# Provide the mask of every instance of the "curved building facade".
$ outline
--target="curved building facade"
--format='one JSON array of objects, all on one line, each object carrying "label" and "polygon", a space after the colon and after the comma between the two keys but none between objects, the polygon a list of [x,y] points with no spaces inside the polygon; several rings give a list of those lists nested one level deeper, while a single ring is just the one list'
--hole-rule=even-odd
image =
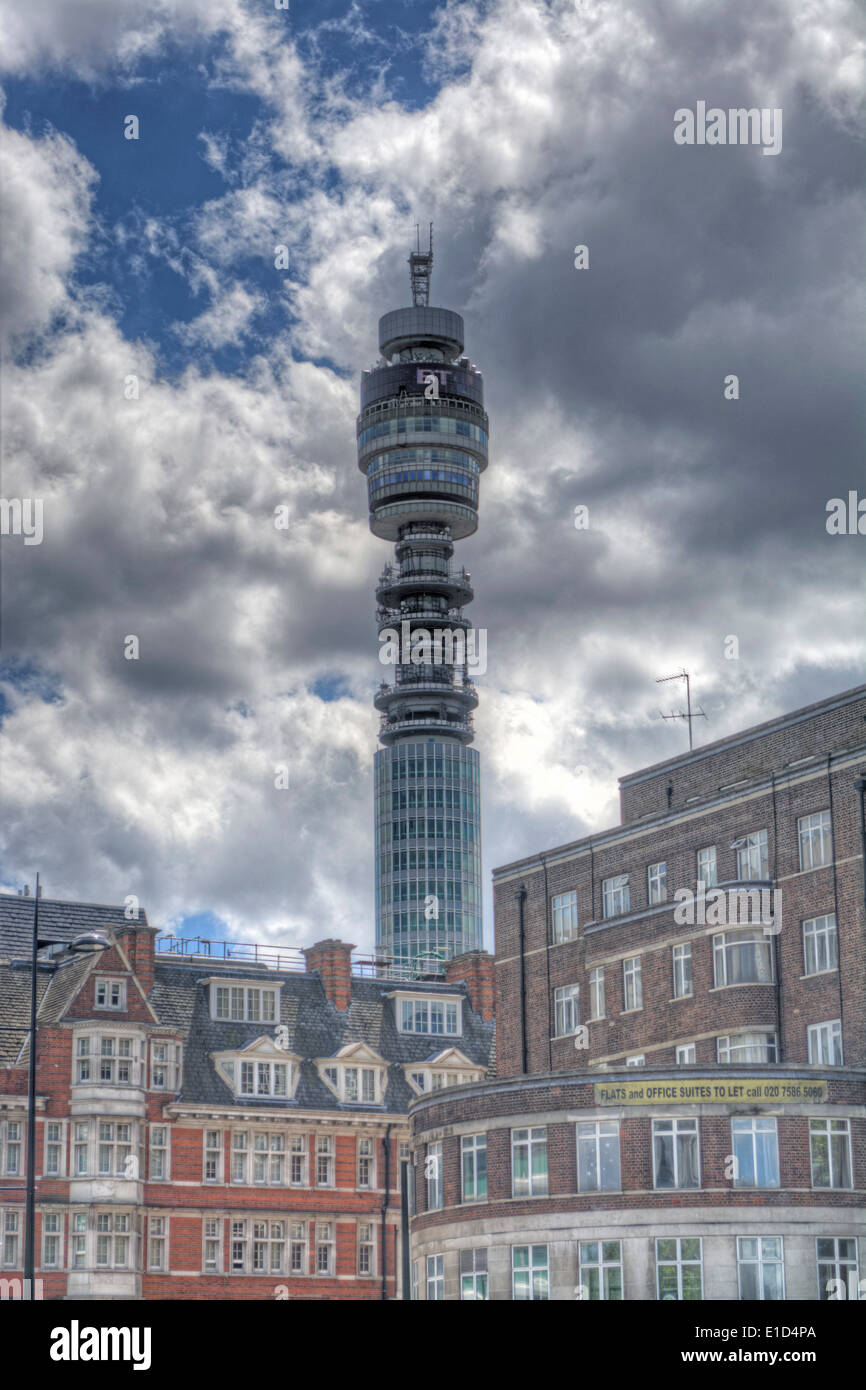
[{"label": "curved building facade", "polygon": [[866,687],[862,686],[620,779],[621,825],[494,870],[497,1079],[421,1096],[411,1108],[415,1167],[412,1255],[417,1297],[437,1299],[848,1300],[866,1296],[866,740]]},{"label": "curved building facade", "polygon": [[463,354],[463,321],[459,314],[427,304],[433,247],[410,256],[414,305],[386,313],[379,322],[380,362],[363,374],[357,430],[359,467],[367,479],[371,531],[394,544],[394,561],[384,567],[377,588],[380,659],[387,673],[374,698],[381,715],[380,748],[375,759],[376,945],[386,955],[428,965],[482,947],[479,758],[471,746],[477,697],[471,672],[484,669],[484,649],[463,610],[473,597],[469,573],[453,564],[454,543],[477,529],[480,475],[487,466],[489,423],[483,407],[482,376]]}]

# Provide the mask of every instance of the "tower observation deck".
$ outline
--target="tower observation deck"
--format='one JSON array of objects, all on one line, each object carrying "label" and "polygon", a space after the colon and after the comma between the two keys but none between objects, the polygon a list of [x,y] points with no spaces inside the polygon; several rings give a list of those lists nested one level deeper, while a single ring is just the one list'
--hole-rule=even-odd
[{"label": "tower observation deck", "polygon": [[373,702],[382,715],[375,769],[376,946],[393,957],[445,959],[482,946],[479,754],[473,748],[472,712],[478,701],[470,671],[485,669],[474,631],[462,611],[474,596],[469,574],[453,564],[454,541],[471,535],[477,528],[479,479],[488,462],[488,425],[480,373],[463,354],[464,324],[458,313],[428,305],[432,259],[432,227],[429,251],[410,254],[413,306],[388,312],[379,320],[380,361],[361,377],[361,412],[357,419],[358,465],[367,478],[370,528],[376,536],[395,543],[395,562],[386,564],[375,591],[383,680]]}]

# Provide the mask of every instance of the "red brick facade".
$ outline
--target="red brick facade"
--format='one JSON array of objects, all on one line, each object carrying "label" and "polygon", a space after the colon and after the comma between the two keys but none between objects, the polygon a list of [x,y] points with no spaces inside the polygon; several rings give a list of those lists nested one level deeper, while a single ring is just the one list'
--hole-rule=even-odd
[{"label": "red brick facade", "polygon": [[[413,1257],[419,1298],[598,1297],[600,1249],[610,1258],[612,1298],[753,1297],[751,1280],[767,1280],[763,1297],[826,1298],[839,1281],[853,1289],[866,1273],[866,938],[860,784],[866,773],[866,686],[621,780],[623,825],[495,870],[497,1080],[418,1100],[412,1106],[414,1177]],[[474,1186],[479,1147],[487,1167],[482,1193]]]}]

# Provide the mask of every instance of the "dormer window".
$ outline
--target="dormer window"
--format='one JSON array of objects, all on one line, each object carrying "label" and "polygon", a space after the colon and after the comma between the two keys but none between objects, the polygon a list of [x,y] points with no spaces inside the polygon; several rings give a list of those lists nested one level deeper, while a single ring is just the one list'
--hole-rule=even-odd
[{"label": "dormer window", "polygon": [[241,1061],[240,1066],[240,1078],[236,1094],[243,1096],[267,1096],[271,1095],[285,1097],[287,1093],[288,1064],[268,1062],[251,1062]]},{"label": "dormer window", "polygon": [[364,1044],[354,1044],[343,1048],[333,1059],[319,1059],[317,1066],[321,1078],[338,1100],[345,1104],[368,1105],[379,1105],[383,1104],[387,1073],[387,1065],[384,1059]]},{"label": "dormer window", "polygon": [[210,980],[210,1014],[213,1019],[219,1021],[269,1023],[276,1022],[278,1014],[278,987],[253,985],[238,982]]},{"label": "dormer window", "polygon": [[425,1060],[423,1064],[415,1063],[403,1065],[410,1088],[418,1094],[439,1090],[450,1086],[469,1084],[483,1079],[483,1069],[474,1066],[471,1060],[456,1048],[450,1048]]},{"label": "dormer window", "polygon": [[213,1054],[213,1059],[219,1074],[238,1098],[285,1101],[293,1097],[299,1076],[300,1057],[278,1048],[271,1037],[262,1037],[238,1051]]},{"label": "dormer window", "polygon": [[96,1009],[105,1010],[124,1010],[126,1006],[126,978],[97,977],[95,984],[95,993],[94,1000]]},{"label": "dormer window", "polygon": [[398,1029],[403,1033],[456,1037],[462,1035],[462,1002],[461,998],[427,997],[396,993],[395,998]]}]

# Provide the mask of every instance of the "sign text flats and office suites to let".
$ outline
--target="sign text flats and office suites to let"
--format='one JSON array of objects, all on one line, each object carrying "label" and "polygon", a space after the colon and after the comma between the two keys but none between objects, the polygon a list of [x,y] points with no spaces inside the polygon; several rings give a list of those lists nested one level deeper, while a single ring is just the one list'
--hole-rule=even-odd
[{"label": "sign text flats and office suites to let", "polygon": [[679,1080],[596,1083],[594,1089],[595,1103],[600,1104],[622,1104],[629,1105],[671,1103],[783,1102],[794,1103],[826,1101],[828,1092],[828,1083],[821,1081],[791,1081],[684,1079]]}]

